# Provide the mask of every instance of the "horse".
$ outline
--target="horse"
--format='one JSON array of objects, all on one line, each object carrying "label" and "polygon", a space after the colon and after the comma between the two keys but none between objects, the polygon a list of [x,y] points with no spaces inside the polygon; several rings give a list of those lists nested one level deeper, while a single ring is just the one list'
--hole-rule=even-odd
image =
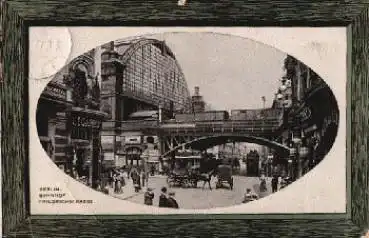
[{"label": "horse", "polygon": [[204,182],[202,188],[203,190],[205,187],[206,183],[208,183],[210,190],[212,190],[211,185],[211,179],[215,172],[215,170],[212,170],[206,173],[196,173],[192,175],[192,180],[195,188],[197,185],[198,181],[202,181]]}]

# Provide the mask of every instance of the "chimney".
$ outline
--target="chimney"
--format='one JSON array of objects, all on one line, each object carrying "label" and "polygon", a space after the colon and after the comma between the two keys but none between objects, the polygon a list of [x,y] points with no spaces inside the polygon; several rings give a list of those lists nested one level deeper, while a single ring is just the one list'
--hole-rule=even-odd
[{"label": "chimney", "polygon": [[195,88],[195,94],[194,92],[195,96],[199,96],[199,88],[197,85]]}]

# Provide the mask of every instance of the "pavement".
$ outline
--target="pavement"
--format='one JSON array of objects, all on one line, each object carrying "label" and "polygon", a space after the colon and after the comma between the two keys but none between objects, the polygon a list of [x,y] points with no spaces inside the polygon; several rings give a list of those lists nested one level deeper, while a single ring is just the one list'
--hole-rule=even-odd
[{"label": "pavement", "polygon": [[[216,178],[212,178],[211,185],[212,189],[210,190],[207,183],[203,189],[203,182],[199,182],[197,188],[179,188],[175,187],[169,188],[166,180],[167,176],[157,175],[149,178],[148,185],[152,188],[155,195],[153,202],[154,206],[158,206],[161,187],[167,187],[169,191],[174,191],[176,200],[181,208],[190,209],[207,209],[217,207],[223,207],[241,204],[247,188],[251,189],[261,197],[265,197],[271,193],[271,182],[269,178],[267,180],[267,186],[268,190],[264,193],[260,193],[259,188],[259,178],[257,177],[233,176],[234,182],[234,186],[233,190],[228,189],[227,184],[222,188],[215,189]],[[143,187],[141,191],[137,193],[134,190],[132,179],[125,178],[126,185],[123,188],[123,194],[116,194],[113,192],[113,188],[109,188],[109,194],[117,198],[137,203],[143,204],[144,200],[144,194],[147,188],[147,186]]]}]

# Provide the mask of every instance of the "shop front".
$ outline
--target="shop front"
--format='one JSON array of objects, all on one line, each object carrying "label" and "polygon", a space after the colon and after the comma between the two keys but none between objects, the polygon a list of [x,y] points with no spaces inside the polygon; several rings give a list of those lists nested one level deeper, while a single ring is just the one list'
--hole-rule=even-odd
[{"label": "shop front", "polygon": [[125,153],[125,155],[126,165],[129,167],[140,167],[143,165],[141,160],[141,156],[144,149],[142,145],[126,145],[124,149]]},{"label": "shop front", "polygon": [[325,156],[329,151],[333,145],[337,134],[338,127],[339,113],[337,104],[333,94],[327,85],[323,85],[310,93],[305,99],[304,103],[299,109],[296,117],[299,123],[294,129],[295,133],[299,135],[300,138],[299,151],[296,152],[300,154],[299,157],[302,175],[306,173],[318,164]]}]

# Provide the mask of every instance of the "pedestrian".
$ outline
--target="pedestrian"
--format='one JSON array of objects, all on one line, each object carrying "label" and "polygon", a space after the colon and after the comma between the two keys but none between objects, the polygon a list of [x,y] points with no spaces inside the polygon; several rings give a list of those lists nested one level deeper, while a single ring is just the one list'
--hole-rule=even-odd
[{"label": "pedestrian", "polygon": [[259,199],[258,198],[258,196],[253,192],[251,192],[253,191],[249,188],[246,189],[246,195],[245,193],[243,203],[245,203]]},{"label": "pedestrian", "polygon": [[159,207],[168,207],[168,200],[167,193],[167,189],[166,187],[162,187],[161,192],[161,194],[159,198]]},{"label": "pedestrian", "polygon": [[142,186],[143,187],[145,187],[146,178],[146,174],[144,170],[141,171]]},{"label": "pedestrian", "polygon": [[261,180],[259,188],[260,192],[266,192],[267,190],[266,182],[266,178],[264,174],[262,174],[260,178],[260,182]]},{"label": "pedestrian", "polygon": [[169,209],[170,208],[180,209],[179,208],[178,204],[177,202],[175,198],[174,199],[175,193],[172,191],[168,193],[169,197],[167,201]]},{"label": "pedestrian", "polygon": [[133,170],[131,174],[132,179],[134,188],[135,190],[135,192],[139,192],[140,188],[140,180],[137,170]]},{"label": "pedestrian", "polygon": [[109,195],[109,186],[110,185],[106,184],[103,189],[103,193]]},{"label": "pedestrian", "polygon": [[155,174],[155,169],[154,165],[151,165],[151,176],[154,176]]},{"label": "pedestrian", "polygon": [[121,183],[121,187],[124,187],[126,183],[125,184],[124,171],[121,171],[120,174],[119,178],[120,178]]},{"label": "pedestrian", "polygon": [[141,178],[140,172],[137,172],[137,182],[139,190],[141,190],[142,189]]},{"label": "pedestrian", "polygon": [[153,205],[154,193],[153,193],[151,188],[147,188],[147,190],[144,195],[144,204],[147,205]]},{"label": "pedestrian", "polygon": [[287,185],[287,181],[284,179],[282,179],[280,183],[280,189],[282,189],[286,187]]},{"label": "pedestrian", "polygon": [[102,190],[101,185],[101,181],[99,180],[96,181],[97,187],[96,185],[96,190],[101,192]]},{"label": "pedestrian", "polygon": [[110,169],[108,178],[109,180],[109,184],[112,189],[114,186],[114,176],[112,170],[111,171]]},{"label": "pedestrian", "polygon": [[116,175],[115,173],[113,177],[114,179],[114,193],[119,193],[119,188],[120,184],[119,181],[117,173]]},{"label": "pedestrian", "polygon": [[272,187],[272,191],[273,193],[278,191],[278,177],[275,175],[274,175],[271,182]]}]

